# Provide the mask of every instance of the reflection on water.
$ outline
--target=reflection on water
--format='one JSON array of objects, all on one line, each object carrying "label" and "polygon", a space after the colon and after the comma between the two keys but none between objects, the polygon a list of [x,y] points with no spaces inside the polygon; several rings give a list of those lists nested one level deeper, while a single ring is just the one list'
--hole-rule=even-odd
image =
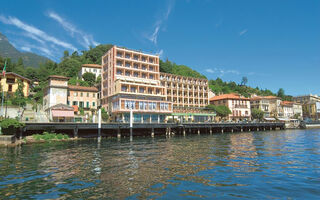
[{"label": "reflection on water", "polygon": [[320,183],[320,130],[290,130],[284,131],[206,135],[194,135],[185,137],[157,138],[134,138],[133,143],[126,140],[106,139],[99,143],[95,140],[74,141],[65,143],[59,143],[28,145],[12,148],[0,148],[0,197],[18,199],[54,199],[58,198],[67,199],[136,199],[157,198],[166,199],[205,198],[210,199],[215,198],[302,198],[307,199],[320,197],[319,189]]}]

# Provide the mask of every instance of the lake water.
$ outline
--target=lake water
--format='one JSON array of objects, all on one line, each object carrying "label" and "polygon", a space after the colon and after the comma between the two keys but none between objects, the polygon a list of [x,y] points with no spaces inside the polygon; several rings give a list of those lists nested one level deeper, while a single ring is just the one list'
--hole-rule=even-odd
[{"label": "lake water", "polygon": [[99,145],[95,138],[78,141],[60,142],[45,144],[36,144],[10,148],[0,148],[0,199],[146,199],[249,199],[320,199],[320,129],[296,130],[216,134],[210,135],[198,135],[176,136],[168,138],[163,137],[149,138],[134,138],[133,143],[126,139],[103,139]]}]

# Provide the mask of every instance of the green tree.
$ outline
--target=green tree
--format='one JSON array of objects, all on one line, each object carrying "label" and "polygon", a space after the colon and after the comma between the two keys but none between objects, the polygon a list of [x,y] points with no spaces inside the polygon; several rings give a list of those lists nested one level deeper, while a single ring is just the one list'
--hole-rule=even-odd
[{"label": "green tree", "polygon": [[18,87],[15,93],[13,98],[12,99],[12,104],[20,107],[24,107],[26,104],[26,98],[24,96],[23,90],[24,86],[23,82],[20,80],[18,80]]},{"label": "green tree", "polygon": [[241,85],[245,86],[247,84],[248,80],[249,79],[245,76],[243,77],[242,78]]},{"label": "green tree", "polygon": [[231,111],[227,106],[223,105],[215,106],[217,105],[209,105],[206,107],[209,111],[210,110],[216,113],[216,115],[222,117],[222,118],[227,117],[230,113],[231,115]]},{"label": "green tree", "polygon": [[255,119],[262,120],[264,116],[264,112],[262,110],[258,109],[253,109],[251,113],[253,119]]},{"label": "green tree", "polygon": [[101,117],[103,121],[107,121],[109,118],[109,116],[106,110],[104,109],[106,108],[101,108]]},{"label": "green tree", "polygon": [[285,92],[283,88],[280,88],[277,93],[277,96],[281,98],[284,98],[285,96]]},{"label": "green tree", "polygon": [[88,72],[87,72],[83,74],[82,77],[83,78],[85,82],[87,82],[89,86],[94,86],[94,85],[96,81],[95,74]]}]

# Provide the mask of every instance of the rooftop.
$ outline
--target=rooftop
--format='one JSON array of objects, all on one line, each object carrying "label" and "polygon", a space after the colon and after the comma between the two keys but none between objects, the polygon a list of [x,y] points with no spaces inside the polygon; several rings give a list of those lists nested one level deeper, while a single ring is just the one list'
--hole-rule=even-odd
[{"label": "rooftop", "polygon": [[101,65],[95,64],[83,64],[82,67],[96,68],[102,69],[101,68],[103,67]]},{"label": "rooftop", "polygon": [[257,96],[253,97],[249,100],[255,100],[270,99],[281,99],[279,97],[275,96]]},{"label": "rooftop", "polygon": [[225,94],[217,96],[215,96],[211,98],[210,97],[210,101],[224,100],[227,99],[242,100],[250,100],[249,98],[243,97],[238,94],[232,93],[230,94]]},{"label": "rooftop", "polygon": [[67,87],[71,90],[84,91],[94,92],[98,92],[98,89],[95,87],[90,87],[80,86],[74,85],[70,85]]},{"label": "rooftop", "polygon": [[70,78],[63,76],[55,75],[51,75],[47,78],[51,79],[49,78],[62,79],[66,80],[70,79]]},{"label": "rooftop", "polygon": [[[8,75],[16,76],[20,78],[25,80],[30,83],[31,81],[31,80],[27,78],[13,72],[7,72],[5,73],[6,77]],[[4,75],[1,73],[0,76],[1,77]]]}]

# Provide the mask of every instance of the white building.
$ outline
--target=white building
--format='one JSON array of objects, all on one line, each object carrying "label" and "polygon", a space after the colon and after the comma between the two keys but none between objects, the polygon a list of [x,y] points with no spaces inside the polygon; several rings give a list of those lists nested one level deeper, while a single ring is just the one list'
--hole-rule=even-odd
[{"label": "white building", "polygon": [[96,78],[100,76],[101,76],[101,65],[93,64],[83,64],[81,67],[81,69],[79,73],[79,77],[83,77],[81,76],[87,72],[95,74],[95,76]]}]

